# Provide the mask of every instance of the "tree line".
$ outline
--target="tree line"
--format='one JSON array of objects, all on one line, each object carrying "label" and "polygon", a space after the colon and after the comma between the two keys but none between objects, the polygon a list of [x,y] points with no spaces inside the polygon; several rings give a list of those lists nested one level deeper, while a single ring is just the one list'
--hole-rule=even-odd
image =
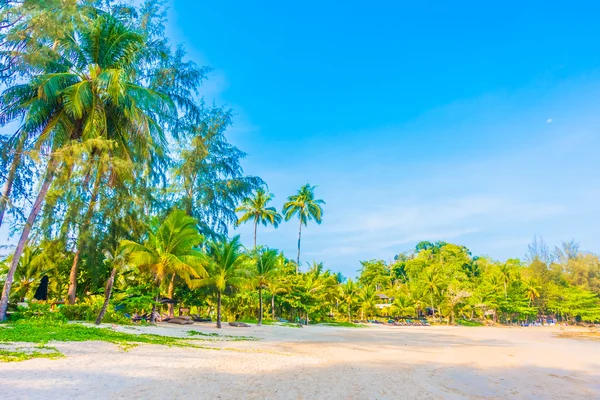
[{"label": "tree line", "polygon": [[[343,320],[421,316],[452,323],[462,319],[494,320],[500,322],[524,321],[552,315],[567,320],[599,321],[600,266],[597,255],[582,251],[571,241],[551,252],[541,240],[535,239],[525,260],[511,259],[504,263],[473,255],[463,246],[441,242],[420,242],[413,251],[398,254],[392,262],[380,260],[363,261],[357,279],[349,279],[313,261],[307,272],[300,272],[302,228],[312,221],[322,223],[324,201],[315,197],[315,187],[307,184],[286,200],[281,213],[269,204],[273,197],[260,177],[245,175],[240,163],[246,154],[228,142],[226,133],[232,122],[231,110],[206,102],[198,93],[210,70],[187,59],[184,47],[173,45],[165,34],[166,10],[161,1],[145,1],[139,7],[110,0],[3,1],[0,16],[0,123],[4,128],[0,140],[0,181],[3,185],[0,201],[0,226],[8,225],[18,239],[15,250],[1,263],[0,280],[3,284],[0,319],[5,319],[9,303],[32,297],[42,279],[48,276],[50,300],[67,302],[63,309],[75,318],[121,320],[124,313],[159,311],[163,297],[169,300],[167,314],[174,315],[174,301],[203,315],[215,315],[219,326],[222,319],[266,318],[310,321]],[[294,259],[259,243],[258,225],[277,225],[298,218],[298,248]],[[230,226],[253,223],[253,247],[245,248],[237,236],[230,237]]]}]

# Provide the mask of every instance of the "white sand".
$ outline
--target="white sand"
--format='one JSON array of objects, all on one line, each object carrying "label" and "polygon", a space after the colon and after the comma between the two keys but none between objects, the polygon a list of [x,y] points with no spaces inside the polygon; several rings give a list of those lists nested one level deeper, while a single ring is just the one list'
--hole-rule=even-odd
[{"label": "white sand", "polygon": [[[302,329],[272,326],[237,328],[227,326],[220,333],[232,335],[252,335],[263,339],[257,342],[217,342],[201,343],[219,349],[226,348],[239,350],[213,350],[143,345],[124,352],[114,345],[100,342],[72,343],[52,343],[67,356],[57,360],[36,359],[19,363],[0,363],[0,399],[74,399],[180,399],[464,399],[600,399],[600,342],[557,338],[558,328],[375,327],[360,329],[311,326]],[[190,329],[206,332],[217,332],[213,325],[198,324],[190,326],[135,327],[148,332],[182,336]]]}]

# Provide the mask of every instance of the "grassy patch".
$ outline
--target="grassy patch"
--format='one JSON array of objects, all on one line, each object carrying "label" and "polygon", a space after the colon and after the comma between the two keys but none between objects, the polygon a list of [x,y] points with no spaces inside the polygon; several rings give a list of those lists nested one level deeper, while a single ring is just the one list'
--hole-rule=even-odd
[{"label": "grassy patch", "polygon": [[471,320],[459,319],[455,321],[457,325],[473,327],[478,326],[482,326],[484,325],[480,322]]},{"label": "grassy patch", "polygon": [[367,325],[361,324],[357,324],[350,322],[345,321],[347,322],[330,322],[322,323],[319,325],[331,326],[340,327],[359,328],[363,328],[367,327]]},{"label": "grassy patch", "polygon": [[225,341],[257,340],[256,338],[240,336],[223,336],[216,334],[204,334],[200,332],[190,333],[190,335],[201,336],[208,336],[204,338],[182,338],[149,334],[137,334],[120,332],[107,328],[92,327],[80,324],[46,320],[47,319],[24,319],[13,323],[0,325],[0,342],[7,343],[37,343],[41,345],[36,349],[51,349],[53,352],[43,351],[24,351],[20,349],[1,349],[0,361],[21,361],[33,358],[57,358],[63,356],[58,350],[44,345],[50,341],[65,342],[101,341],[117,344],[121,350],[126,351],[141,344],[150,344],[183,347],[203,348],[214,350],[227,350],[219,348],[202,346],[192,342],[203,341]]},{"label": "grassy patch", "polygon": [[282,323],[278,324],[279,326],[295,328],[302,328],[302,325],[297,323],[293,323],[285,322],[286,323]]},{"label": "grassy patch", "polygon": [[208,337],[214,339],[224,340],[229,341],[256,341],[260,339],[250,336],[243,336],[225,335],[221,335],[217,333],[207,333],[191,330],[187,332],[191,336],[197,336]]},{"label": "grassy patch", "polygon": [[9,348],[0,348],[0,362],[17,362],[40,358],[53,359],[62,358],[63,354],[61,353],[54,347],[42,345],[38,345],[33,348],[18,347],[13,349]]}]

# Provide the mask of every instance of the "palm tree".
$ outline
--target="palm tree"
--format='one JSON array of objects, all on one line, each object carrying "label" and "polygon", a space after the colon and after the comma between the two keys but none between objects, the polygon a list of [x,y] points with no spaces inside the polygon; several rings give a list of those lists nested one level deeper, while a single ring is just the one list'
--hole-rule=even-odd
[{"label": "palm tree", "polygon": [[123,247],[119,247],[113,252],[106,250],[103,252],[105,257],[104,263],[113,266],[109,277],[106,283],[105,290],[105,299],[102,307],[94,323],[98,325],[101,323],[108,306],[111,296],[114,282],[117,271],[126,267],[128,254],[125,252]]},{"label": "palm tree", "polygon": [[522,281],[525,287],[525,288],[529,302],[529,307],[531,307],[532,302],[537,298],[539,297],[539,290],[540,288],[537,282],[534,278],[530,277],[531,278],[525,279]]},{"label": "palm tree", "polygon": [[270,224],[277,228],[283,217],[278,213],[274,207],[267,207],[268,203],[272,200],[273,195],[267,192],[262,188],[260,188],[255,191],[254,197],[248,197],[243,200],[241,205],[236,208],[234,212],[241,212],[245,213],[238,220],[237,225],[253,220],[254,226],[254,247],[256,250],[257,244],[257,227],[260,222],[264,226]]},{"label": "palm tree", "polygon": [[371,317],[374,312],[376,307],[375,305],[377,302],[376,291],[374,286],[369,285],[364,287],[359,293],[359,299],[361,314],[361,319],[364,319],[365,312],[367,317]]},{"label": "palm tree", "polygon": [[394,299],[390,307],[390,311],[392,315],[399,316],[412,316],[415,312],[415,303],[410,297],[403,294],[398,294]]},{"label": "palm tree", "polygon": [[262,290],[268,288],[270,283],[273,281],[278,271],[277,267],[278,263],[278,255],[276,250],[265,250],[257,258],[255,265],[254,278],[256,282],[256,287],[258,288],[259,300],[259,307],[258,326],[262,325],[263,311],[263,305]]},{"label": "palm tree", "polygon": [[347,312],[348,318],[348,322],[351,322],[352,316],[352,307],[354,302],[357,295],[358,288],[355,284],[352,279],[348,279],[344,284],[340,284],[339,289],[340,287],[340,294],[342,302],[346,305]]},{"label": "palm tree", "polygon": [[223,293],[227,288],[241,285],[248,278],[248,266],[250,259],[244,251],[240,241],[239,234],[228,241],[226,238],[218,241],[213,241],[209,242],[205,259],[205,266],[210,276],[193,281],[193,286],[197,287],[206,286],[213,288],[217,293],[217,328],[221,328],[221,298]]},{"label": "palm tree", "polygon": [[435,314],[434,295],[438,294],[440,290],[442,281],[440,276],[435,268],[429,268],[423,271],[422,277],[423,283],[427,292],[429,293],[432,311],[432,316],[435,320]]},{"label": "palm tree", "polygon": [[[150,154],[159,154],[166,144],[159,120],[173,114],[172,102],[167,96],[142,85],[149,80],[140,78],[138,68],[141,58],[146,56],[147,37],[106,13],[92,19],[77,34],[67,35],[57,48],[57,60],[52,63],[53,69],[34,76],[28,82],[10,87],[3,94],[0,102],[4,112],[13,115],[24,115],[21,128],[24,133],[33,137],[38,148],[45,148],[49,155],[46,167],[46,172],[18,243],[5,281],[0,308],[0,320],[5,319],[9,295],[15,270],[32,228],[54,178],[65,159],[78,154],[77,145],[83,141],[99,144],[102,140],[111,142],[113,154],[141,162],[154,158]],[[74,301],[79,256],[91,214],[86,212],[79,236],[76,256],[72,267],[69,294],[70,302]],[[87,208],[94,210],[95,198],[93,193]]]},{"label": "palm tree", "polygon": [[513,270],[510,264],[507,262],[502,265],[499,270],[499,277],[504,287],[504,295],[506,299],[507,297],[507,288],[511,281],[512,281],[513,275]]},{"label": "palm tree", "polygon": [[321,205],[326,203],[323,200],[314,198],[314,190],[316,186],[310,186],[308,183],[301,187],[297,194],[288,197],[288,201],[283,205],[283,212],[286,221],[289,221],[293,216],[297,214],[299,218],[299,231],[298,242],[297,265],[298,267],[300,264],[301,233],[302,225],[307,225],[308,221],[313,220],[319,225],[322,221],[323,210]]},{"label": "palm tree", "polygon": [[[157,301],[160,294],[160,287],[165,277],[174,273],[184,278],[187,284],[191,286],[191,279],[207,278],[207,272],[203,265],[204,259],[203,254],[195,248],[204,240],[197,230],[197,221],[180,210],[173,210],[161,224],[154,227],[150,230],[148,239],[142,244],[127,240],[120,242],[123,249],[129,253],[127,262],[143,271],[148,271],[154,275],[157,283]],[[156,304],[154,303],[151,321],[154,322]]]}]

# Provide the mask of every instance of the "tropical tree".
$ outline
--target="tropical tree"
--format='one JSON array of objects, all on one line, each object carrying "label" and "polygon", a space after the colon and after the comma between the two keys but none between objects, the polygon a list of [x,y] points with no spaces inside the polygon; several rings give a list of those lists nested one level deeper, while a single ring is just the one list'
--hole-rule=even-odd
[{"label": "tropical tree", "polygon": [[352,308],[356,299],[358,291],[358,287],[357,286],[352,279],[348,279],[347,281],[339,286],[340,294],[341,299],[347,310],[348,322],[351,322],[352,318]]},{"label": "tropical tree", "polygon": [[221,321],[222,295],[227,288],[239,286],[243,284],[248,278],[248,268],[251,261],[250,257],[246,254],[240,241],[239,234],[230,240],[224,239],[209,242],[206,251],[206,255],[204,263],[205,267],[208,272],[208,276],[200,279],[194,280],[193,285],[195,287],[207,286],[215,290],[217,294],[217,328],[221,328]]},{"label": "tropical tree", "polygon": [[433,318],[435,319],[435,310],[434,298],[439,292],[441,288],[442,284],[442,279],[436,267],[431,267],[422,272],[422,282],[425,288],[429,295]]},{"label": "tropical tree", "polygon": [[234,210],[237,212],[242,212],[243,214],[238,220],[238,225],[252,220],[254,225],[254,247],[256,250],[257,242],[257,227],[260,222],[263,226],[272,225],[277,228],[283,217],[278,213],[274,207],[267,207],[268,203],[272,200],[273,195],[267,192],[262,188],[257,189],[252,197],[248,197],[243,200],[241,205]]},{"label": "tropical tree", "polygon": [[376,310],[377,299],[376,294],[376,290],[374,286],[365,286],[360,290],[358,300],[360,305],[361,315],[361,319],[364,319],[365,314],[368,318],[373,316]]},{"label": "tropical tree", "polygon": [[[197,221],[180,210],[173,210],[161,224],[155,223],[148,234],[148,238],[143,244],[127,240],[121,242],[122,249],[129,254],[127,262],[141,270],[149,272],[155,277],[157,290],[156,297],[157,302],[160,294],[160,287],[165,277],[175,273],[184,279],[189,286],[193,279],[207,279],[207,272],[204,266],[205,262],[204,255],[197,248],[202,242],[203,238],[197,230]],[[154,323],[156,302],[153,307],[151,321]]]},{"label": "tropical tree", "polygon": [[[149,154],[160,154],[166,144],[159,120],[173,111],[172,102],[168,96],[142,84],[137,66],[146,55],[147,38],[139,31],[126,25],[109,14],[100,14],[81,27],[77,34],[67,36],[61,44],[51,71],[46,70],[22,84],[12,86],[2,94],[2,104],[10,114],[23,115],[22,131],[34,136],[37,148],[46,148],[49,154],[45,175],[17,245],[4,287],[0,308],[0,320],[4,319],[14,271],[51,184],[62,164],[71,169],[81,151],[76,143],[87,141],[93,147],[96,143],[104,151],[108,145],[102,141],[115,142],[111,149],[113,153],[141,162],[151,158]],[[93,193],[80,230],[77,251],[79,253],[87,226],[86,221],[93,211],[96,199]],[[76,254],[71,272],[69,299],[72,303],[75,297],[77,269],[80,257]]]},{"label": "tropical tree", "polygon": [[113,252],[105,249],[104,253],[105,258],[104,263],[112,267],[110,275],[106,283],[104,295],[105,298],[101,309],[94,323],[98,325],[101,323],[108,306],[111,296],[116,275],[119,270],[124,269],[127,265],[128,254],[125,252],[123,247],[119,247]]},{"label": "tropical tree", "polygon": [[412,316],[415,312],[415,302],[408,296],[404,294],[398,294],[394,299],[390,307],[390,311],[392,315],[397,316]]},{"label": "tropical tree", "polygon": [[522,282],[527,293],[527,297],[529,301],[529,307],[531,307],[532,303],[535,299],[539,297],[539,291],[540,287],[538,283],[534,278],[530,277],[531,278],[523,279]]},{"label": "tropical tree", "polygon": [[255,285],[258,289],[259,305],[258,326],[262,325],[263,313],[263,301],[262,290],[268,288],[270,283],[275,280],[278,272],[277,266],[278,264],[278,255],[276,250],[266,250],[257,256],[253,277],[255,281]]},{"label": "tropical tree", "polygon": [[302,225],[307,225],[309,221],[313,220],[319,225],[322,221],[323,209],[321,205],[326,203],[320,199],[315,199],[314,192],[315,187],[307,183],[306,185],[302,186],[296,194],[289,197],[287,202],[283,205],[283,213],[286,221],[289,221],[293,216],[298,215],[299,221],[298,251],[297,256],[297,265],[300,266],[300,259],[301,237]]}]

